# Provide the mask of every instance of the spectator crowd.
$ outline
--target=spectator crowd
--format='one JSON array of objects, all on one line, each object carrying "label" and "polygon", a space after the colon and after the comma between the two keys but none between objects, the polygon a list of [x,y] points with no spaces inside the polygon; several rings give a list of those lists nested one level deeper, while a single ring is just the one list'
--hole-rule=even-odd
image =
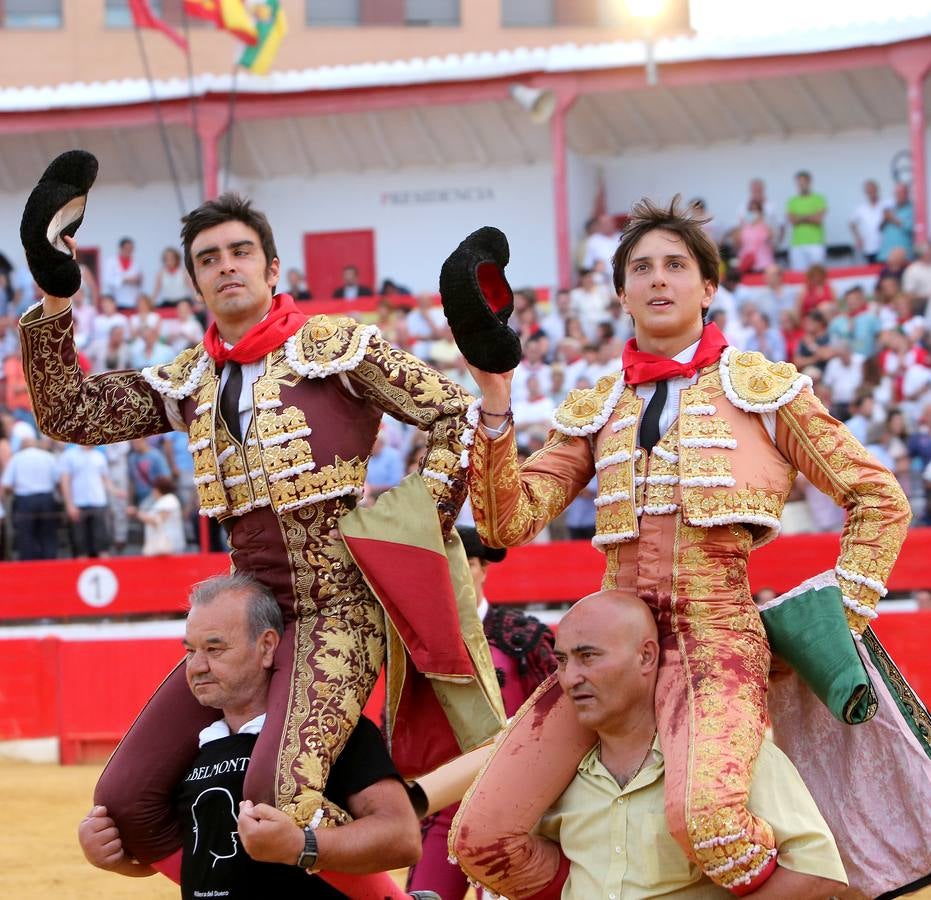
[{"label": "spectator crowd", "polygon": [[[767,198],[764,181],[755,178],[728,228],[719,229],[700,198],[691,202],[726,261],[709,315],[734,346],[792,362],[812,379],[817,396],[897,476],[911,501],[917,525],[931,522],[931,246],[914,241],[912,208],[907,185],[897,184],[891,199],[884,201],[875,180],[863,183],[863,202],[850,212],[851,250],[865,266],[854,272],[831,270],[823,223],[828,201],[814,190],[810,172],[796,174],[797,191],[780,214]],[[36,433],[20,357],[16,320],[37,298],[35,286],[0,254],[0,489],[1,558],[30,559],[143,552],[154,555],[198,549],[196,498],[186,435],[176,433],[99,448],[60,445]],[[573,390],[588,387],[620,368],[621,352],[633,329],[612,286],[611,262],[624,218],[602,215],[591,219],[576,250],[576,286],[550,294],[534,289],[516,290],[512,325],[521,337],[524,357],[513,378],[513,412],[520,453],[527,456],[543,445],[554,408]],[[100,282],[85,265],[83,285],[72,300],[76,344],[85,373],[163,364],[202,339],[207,320],[175,247],[164,250],[159,271],[148,280],[136,261],[134,240],[122,238],[113,257],[102,262]],[[374,313],[349,312],[377,324],[388,341],[421,357],[470,390],[475,388],[433,292],[410,297],[407,289],[387,280],[381,287]],[[368,502],[419,466],[424,446],[421,432],[386,419],[369,463]],[[784,518],[785,531],[839,530],[844,514],[826,497],[799,477]],[[595,532],[594,481],[548,529],[543,539],[587,538]],[[347,300],[374,295],[350,264],[336,296]],[[301,270],[289,268],[281,286],[299,300],[311,300]],[[781,258],[805,280],[785,279]],[[211,522],[213,549],[221,549],[222,535]]]}]

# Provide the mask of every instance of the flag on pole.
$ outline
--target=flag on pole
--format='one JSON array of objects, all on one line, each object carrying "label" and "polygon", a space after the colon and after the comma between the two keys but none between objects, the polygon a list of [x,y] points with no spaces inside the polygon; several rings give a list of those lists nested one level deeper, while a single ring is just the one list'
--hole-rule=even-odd
[{"label": "flag on pole", "polygon": [[188,48],[187,42],[183,36],[169,26],[161,19],[154,14],[147,0],[127,0],[133,20],[134,26],[141,29],[151,29],[160,31],[181,49],[186,52]]},{"label": "flag on pole", "polygon": [[184,0],[184,11],[190,17],[203,19],[214,23],[218,29],[228,31],[248,45],[255,45],[259,39],[259,35],[254,18],[247,9],[245,0]]},{"label": "flag on pole", "polygon": [[262,75],[268,72],[279,48],[281,42],[287,32],[287,24],[285,14],[281,7],[280,0],[253,0],[248,2],[249,10],[254,18],[257,34],[257,41],[251,46],[246,47],[239,59],[239,65],[256,74]]}]

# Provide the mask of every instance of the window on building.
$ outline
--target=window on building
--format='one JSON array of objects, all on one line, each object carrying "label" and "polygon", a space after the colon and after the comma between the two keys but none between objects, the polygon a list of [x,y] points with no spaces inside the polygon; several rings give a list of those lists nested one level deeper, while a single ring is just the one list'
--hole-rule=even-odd
[{"label": "window on building", "polygon": [[305,20],[308,25],[341,27],[350,26],[458,26],[460,19],[460,0],[305,0]]},{"label": "window on building", "polygon": [[506,27],[548,27],[594,26],[604,24],[605,5],[599,0],[502,0],[502,25]]},{"label": "window on building", "polygon": [[63,22],[62,11],[62,0],[0,0],[0,19],[4,28],[13,29],[53,29],[62,27]]},{"label": "window on building", "polygon": [[[149,7],[154,15],[162,19],[167,24],[180,30],[185,23],[185,16],[183,10],[183,0],[149,0]],[[134,24],[128,0],[105,0],[105,28],[131,28]],[[200,28],[212,24],[203,19],[187,16],[186,26],[194,28]]]}]

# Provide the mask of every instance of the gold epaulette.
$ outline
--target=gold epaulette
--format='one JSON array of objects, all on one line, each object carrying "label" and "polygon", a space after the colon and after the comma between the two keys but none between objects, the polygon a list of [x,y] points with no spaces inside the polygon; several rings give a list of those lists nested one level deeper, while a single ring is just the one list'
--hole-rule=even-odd
[{"label": "gold epaulette", "polygon": [[310,318],[299,331],[285,342],[286,357],[291,368],[297,373],[309,378],[318,378],[354,369],[362,359],[371,339],[379,334],[379,329],[373,325],[363,325],[347,317],[333,317],[325,315],[318,315]]},{"label": "gold epaulette", "polygon": [[578,436],[596,433],[606,423],[618,401],[625,385],[620,373],[600,378],[592,388],[572,390],[552,415],[552,424],[557,430],[568,435]]},{"label": "gold epaulette", "polygon": [[733,405],[748,412],[759,413],[774,411],[793,400],[801,390],[812,385],[811,379],[806,375],[800,373],[794,365],[788,362],[774,362],[767,359],[762,353],[754,351],[742,351],[729,346],[722,355],[719,369],[722,386],[727,397]]}]

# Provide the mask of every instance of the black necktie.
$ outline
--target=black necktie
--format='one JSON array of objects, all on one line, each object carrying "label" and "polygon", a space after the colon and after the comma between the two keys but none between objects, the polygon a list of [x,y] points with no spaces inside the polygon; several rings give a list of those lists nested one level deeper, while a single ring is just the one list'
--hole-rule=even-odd
[{"label": "black necktie", "polygon": [[660,438],[660,419],[668,394],[668,381],[657,381],[654,393],[649,402],[643,415],[640,427],[640,445],[648,455]]},{"label": "black necktie", "polygon": [[241,443],[242,438],[240,426],[239,403],[242,386],[242,373],[240,364],[231,360],[226,363],[229,368],[229,375],[220,396],[220,413],[231,435],[236,441]]}]

